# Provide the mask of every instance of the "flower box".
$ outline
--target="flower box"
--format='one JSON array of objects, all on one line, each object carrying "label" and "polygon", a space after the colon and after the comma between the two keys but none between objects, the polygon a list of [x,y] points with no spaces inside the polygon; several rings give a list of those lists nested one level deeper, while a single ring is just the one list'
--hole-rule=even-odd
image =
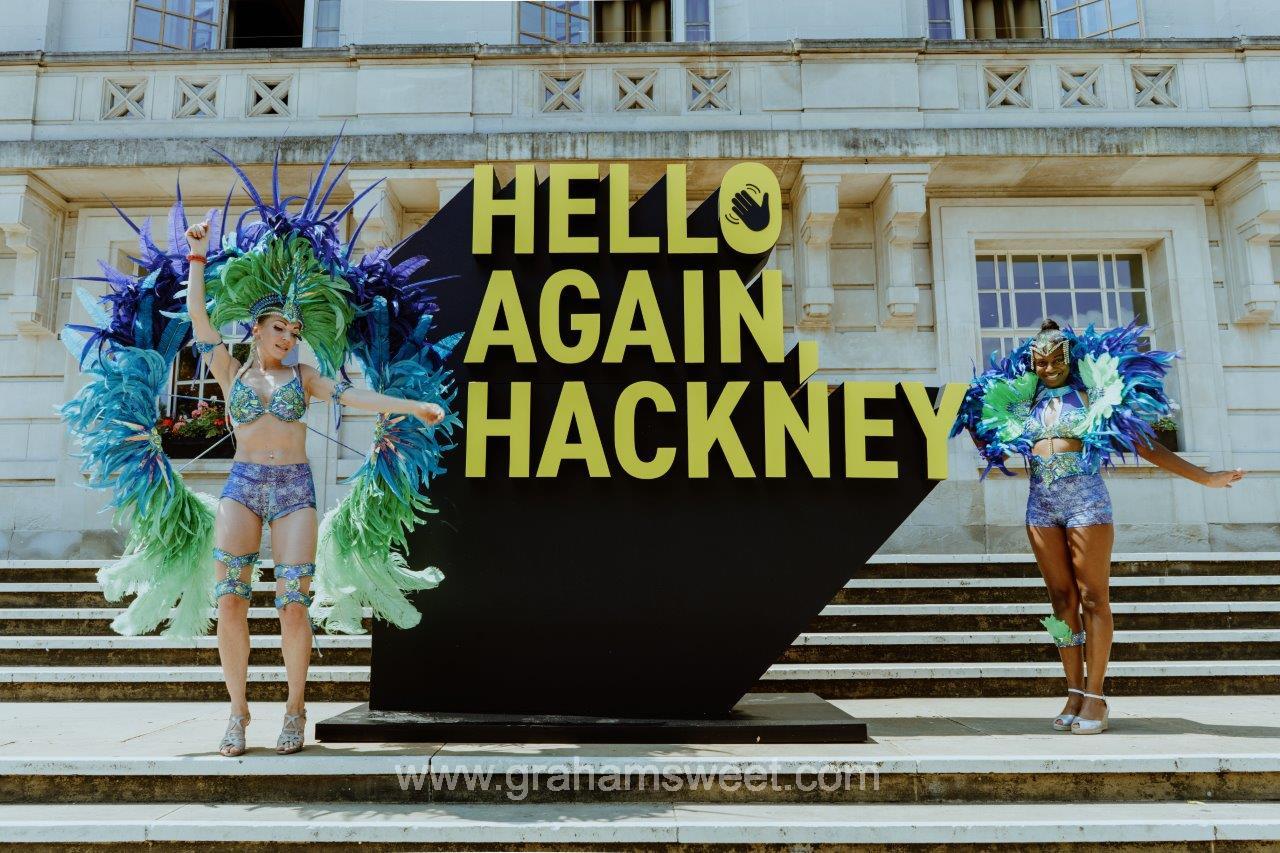
[{"label": "flower box", "polygon": [[213,459],[231,459],[235,451],[235,441],[230,439],[217,443],[222,436],[210,438],[162,435],[161,442],[165,453],[172,459],[192,459],[205,454],[200,458]]}]

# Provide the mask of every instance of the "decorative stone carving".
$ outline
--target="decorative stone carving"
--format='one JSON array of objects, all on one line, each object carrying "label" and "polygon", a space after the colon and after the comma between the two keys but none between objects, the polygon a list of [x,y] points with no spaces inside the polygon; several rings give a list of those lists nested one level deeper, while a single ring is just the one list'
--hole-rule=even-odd
[{"label": "decorative stone carving", "polygon": [[831,236],[839,208],[839,188],[842,175],[839,167],[824,167],[820,165],[804,165],[791,190],[793,225],[793,232],[796,236],[794,248],[798,305],[796,326],[803,329],[823,330],[831,328],[835,296],[831,275]]},{"label": "decorative stone carving", "polygon": [[248,92],[248,100],[245,114],[250,117],[287,117],[292,115],[292,91],[293,75],[276,76],[254,75],[247,76]]},{"label": "decorative stone carving", "polygon": [[1134,106],[1140,108],[1178,108],[1180,104],[1177,87],[1176,65],[1132,65],[1130,69],[1134,95]]},{"label": "decorative stone carving", "polygon": [[881,324],[887,326],[912,327],[916,326],[920,299],[914,268],[914,247],[922,238],[922,228],[927,211],[926,190],[929,173],[927,165],[922,172],[891,173],[873,204],[876,239],[877,289],[879,295]]},{"label": "decorative stone carving", "polygon": [[217,103],[219,78],[189,78],[180,76],[176,80],[174,118],[217,117],[218,113]]},{"label": "decorative stone carving", "polygon": [[0,228],[4,242],[16,256],[12,297],[9,301],[9,309],[19,333],[34,335],[53,334],[56,329],[58,259],[65,216],[63,199],[32,175],[0,175]]},{"label": "decorative stone carving", "polygon": [[365,221],[357,242],[357,252],[364,252],[378,245],[392,246],[407,235],[406,221],[411,219],[406,210],[439,210],[472,180],[472,171],[468,169],[428,169],[350,169],[347,173],[347,181],[353,195],[357,195],[382,178],[382,183],[358,202],[352,212],[355,222]]},{"label": "decorative stone carving", "polygon": [[105,78],[103,82],[103,99],[101,116],[103,120],[142,119],[146,118],[145,101],[148,80],[144,78],[126,79],[117,79]]},{"label": "decorative stone carving", "polygon": [[568,72],[564,71],[549,72],[539,71],[539,88],[541,92],[539,109],[543,112],[583,112],[583,95],[582,90],[585,77],[585,71]]},{"label": "decorative stone carving", "polygon": [[1280,272],[1273,263],[1271,244],[1280,240],[1280,162],[1259,162],[1251,165],[1222,184],[1217,191],[1217,205],[1221,211],[1222,237],[1227,259],[1227,283],[1232,322],[1246,324],[1274,322],[1280,301]]},{"label": "decorative stone carving", "polygon": [[657,111],[656,96],[656,83],[659,72],[655,69],[636,71],[614,71],[615,100],[614,109],[618,111]]},{"label": "decorative stone carving", "polygon": [[1028,109],[1032,106],[1029,84],[1029,66],[1020,66],[987,66],[983,68],[985,103],[987,109],[1006,108]]},{"label": "decorative stone carving", "polygon": [[1095,66],[1084,68],[1058,66],[1057,75],[1060,93],[1060,106],[1064,108],[1098,108],[1106,106],[1101,87],[1102,66]]},{"label": "decorative stone carving", "polygon": [[728,69],[708,74],[686,68],[688,92],[687,112],[712,111],[733,111],[729,90],[732,70]]}]

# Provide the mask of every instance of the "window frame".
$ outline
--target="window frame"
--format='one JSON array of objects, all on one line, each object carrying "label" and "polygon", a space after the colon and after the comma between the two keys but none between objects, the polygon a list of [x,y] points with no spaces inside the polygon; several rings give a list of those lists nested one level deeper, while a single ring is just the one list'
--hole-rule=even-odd
[{"label": "window frame", "polygon": [[[1101,259],[1111,267],[1100,281],[1099,293],[1103,320],[1101,328],[1105,330],[1120,325],[1119,316],[1111,316],[1109,294],[1142,293],[1145,310],[1141,316],[1135,309],[1134,315],[1144,326],[1152,323],[1151,259],[1146,248],[1134,246],[1100,249],[1072,249],[1021,246],[1014,248],[1009,247],[978,249],[973,254],[979,360],[985,366],[993,348],[985,343],[993,339],[999,342],[996,350],[1002,358],[1022,340],[1035,335],[1040,320],[1048,316],[1046,294],[1064,292],[1072,294],[1072,315],[1068,322],[1078,327],[1075,275],[1073,260],[1088,258]],[[1037,263],[1037,289],[1023,289],[1021,293],[1035,293],[1041,296],[1042,313],[1035,327],[1023,325],[1005,325],[1004,304],[998,295],[1006,293],[1014,315],[1018,312],[1012,296],[1020,291],[1011,284],[1003,289],[998,284],[1011,272],[1014,257],[1035,256]],[[1066,259],[1068,282],[1067,288],[1045,288],[1044,262],[1046,257],[1062,257]],[[1141,265],[1142,287],[1118,287],[1119,258],[1137,255]],[[981,302],[983,294],[995,294],[999,326],[985,326]],[[995,289],[983,286],[977,264],[998,258]],[[1119,296],[1115,299],[1119,308]]]},{"label": "window frame", "polygon": [[688,43],[701,44],[714,42],[715,36],[715,0],[707,0],[708,9],[707,18],[708,38],[706,42],[688,42],[687,34],[688,16],[687,0],[673,0],[671,12],[672,12],[672,38],[674,43]]},{"label": "window frame", "polygon": [[[167,0],[131,0],[129,13],[128,48],[129,52],[150,53],[159,53],[183,51],[221,50],[225,47],[228,4],[229,0],[217,0],[217,19],[213,23],[215,30],[214,44],[208,48],[199,48],[194,46],[194,28],[196,23],[203,20],[195,16],[193,0],[192,14],[170,13],[167,9]],[[163,41],[164,20],[167,15],[188,20],[188,28],[189,44],[184,47],[171,47]],[[159,42],[139,37],[135,33],[139,6],[148,11],[154,11],[161,15],[161,33]],[[151,46],[151,49],[138,50],[137,42]]]},{"label": "window frame", "polygon": [[[514,44],[524,46],[533,46],[590,44],[594,42],[594,4],[588,0],[584,0],[587,12],[585,17],[567,10],[553,9],[549,0],[518,0],[513,6],[513,20]],[[563,14],[570,17],[585,20],[585,40],[580,42],[546,40],[528,42],[522,41],[522,36],[526,34],[537,37],[539,35],[523,29],[521,23],[521,13],[526,5],[533,5],[540,8],[542,12],[541,22],[545,25],[547,12]]]},{"label": "window frame", "polygon": [[[190,343],[180,351],[172,366],[168,386],[168,404],[164,408],[166,416],[177,417],[181,405],[187,413],[198,403],[195,399],[178,399],[179,385],[188,387],[195,386],[195,392],[187,397],[198,397],[202,400],[219,400],[225,409],[227,402],[222,396],[222,388],[209,369],[209,356],[198,357]],[[228,342],[226,331],[224,328],[220,333],[228,350],[235,358],[238,348],[242,355],[247,355],[248,344],[237,341]],[[180,379],[180,363],[183,358],[191,358],[193,362],[193,377],[189,379]],[[216,393],[216,397],[206,396],[205,389],[211,385]]]},{"label": "window frame", "polygon": [[[1097,0],[1103,3],[1106,9],[1108,28],[1093,35],[1082,35],[1082,30],[1077,29],[1077,35],[1073,38],[1084,40],[1104,40],[1123,41],[1132,38],[1140,39],[1146,37],[1145,22],[1145,12],[1143,0],[1133,0],[1137,10],[1137,19],[1138,35],[1134,37],[1127,36],[1118,38],[1113,34],[1119,29],[1126,29],[1134,24],[1129,22],[1117,28],[1112,16],[1112,0]],[[1071,0],[1070,8],[1053,9],[1056,0],[1041,0],[1045,37],[1049,39],[1059,39],[1054,34],[1054,14],[1060,16],[1069,11],[1074,12],[1078,28],[1081,23],[1081,8],[1091,4],[1096,0]]]}]

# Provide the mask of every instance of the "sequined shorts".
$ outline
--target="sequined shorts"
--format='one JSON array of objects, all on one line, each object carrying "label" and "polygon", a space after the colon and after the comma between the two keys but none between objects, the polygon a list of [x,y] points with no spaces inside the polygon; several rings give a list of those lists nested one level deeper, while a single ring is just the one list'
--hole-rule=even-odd
[{"label": "sequined shorts", "polygon": [[315,490],[310,465],[306,463],[279,465],[265,465],[238,461],[233,464],[221,496],[243,504],[267,523],[300,509],[316,506]]},{"label": "sequined shorts", "polygon": [[1112,504],[1104,482],[1100,474],[1086,466],[1079,452],[1053,454],[1049,457],[1032,457],[1030,490],[1026,514],[1026,525],[1036,527],[1056,527],[1067,528],[1113,523]]}]

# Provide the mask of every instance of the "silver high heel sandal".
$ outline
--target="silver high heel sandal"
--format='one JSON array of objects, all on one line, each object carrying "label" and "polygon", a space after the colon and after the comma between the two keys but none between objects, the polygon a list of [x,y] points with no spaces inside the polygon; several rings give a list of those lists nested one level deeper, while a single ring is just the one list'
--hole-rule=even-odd
[{"label": "silver high heel sandal", "polygon": [[[1073,723],[1078,717],[1077,715],[1064,713],[1054,719],[1052,723],[1053,728],[1058,731],[1070,731]],[[1067,692],[1083,695],[1088,695],[1079,689],[1069,687]]]},{"label": "silver high heel sandal", "polygon": [[306,713],[305,709],[298,714],[285,713],[283,726],[277,742],[277,753],[283,755],[296,753],[303,748],[306,719]]},{"label": "silver high heel sandal", "polygon": [[1104,695],[1088,693],[1086,692],[1082,694],[1089,698],[1096,698],[1102,700],[1106,705],[1102,719],[1098,720],[1090,720],[1077,716],[1071,727],[1072,734],[1081,735],[1099,734],[1107,730],[1109,725],[1109,703]]},{"label": "silver high heel sandal", "polygon": [[250,721],[249,715],[241,715],[231,714],[230,718],[222,740],[218,748],[219,753],[228,757],[237,757],[246,753],[246,737],[245,728]]}]

